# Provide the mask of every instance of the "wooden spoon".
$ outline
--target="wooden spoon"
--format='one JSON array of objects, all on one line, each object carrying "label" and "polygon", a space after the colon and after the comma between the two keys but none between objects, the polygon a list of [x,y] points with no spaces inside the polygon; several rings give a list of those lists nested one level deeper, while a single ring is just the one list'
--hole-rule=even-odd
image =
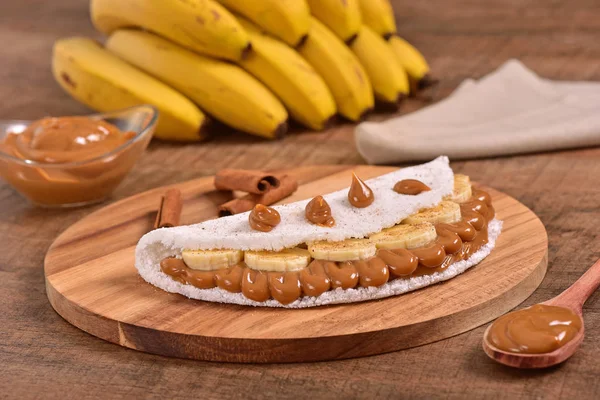
[{"label": "wooden spoon", "polygon": [[600,259],[595,264],[584,273],[577,281],[558,296],[540,304],[562,307],[569,309],[581,318],[581,329],[573,339],[561,347],[549,353],[536,354],[514,353],[506,352],[495,347],[488,341],[488,335],[491,325],[485,330],[483,341],[483,349],[489,357],[502,364],[513,367],[522,368],[546,368],[560,363],[564,361],[574,354],[584,339],[584,328],[582,310],[583,305],[592,294],[600,285]]}]

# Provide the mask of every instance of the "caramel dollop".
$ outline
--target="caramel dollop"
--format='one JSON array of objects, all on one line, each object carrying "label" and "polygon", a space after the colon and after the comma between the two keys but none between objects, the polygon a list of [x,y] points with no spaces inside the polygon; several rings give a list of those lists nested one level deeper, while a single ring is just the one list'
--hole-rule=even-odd
[{"label": "caramel dollop", "polygon": [[417,195],[423,192],[429,191],[432,189],[422,182],[418,180],[414,179],[406,179],[397,182],[394,186],[393,190],[399,194],[408,195]]},{"label": "caramel dollop", "polygon": [[257,204],[253,209],[249,215],[249,223],[251,228],[258,231],[265,232],[269,232],[282,221],[279,213],[275,209],[261,204]]},{"label": "caramel dollop", "polygon": [[329,205],[323,197],[319,195],[314,198],[306,205],[305,212],[306,219],[312,223],[317,225],[327,227],[331,227],[335,225],[335,221],[332,215],[331,209]]},{"label": "caramel dollop", "polygon": [[571,310],[561,307],[539,304],[525,309],[509,313],[501,317],[492,324],[487,336],[488,341],[498,349],[514,353],[538,354],[551,352],[559,348],[574,338],[581,329],[581,318]]},{"label": "caramel dollop", "polygon": [[348,193],[348,199],[351,205],[358,208],[364,208],[372,204],[374,200],[374,195],[371,189],[354,173],[353,174],[352,183]]}]

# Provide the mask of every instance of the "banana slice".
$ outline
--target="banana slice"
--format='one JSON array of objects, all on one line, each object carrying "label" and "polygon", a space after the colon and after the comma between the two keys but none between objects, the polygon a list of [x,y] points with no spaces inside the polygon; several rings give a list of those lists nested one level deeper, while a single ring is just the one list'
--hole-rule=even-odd
[{"label": "banana slice", "polygon": [[425,223],[412,225],[399,225],[386,229],[379,233],[372,235],[370,238],[375,244],[378,249],[394,249],[403,248],[410,249],[422,247],[434,241],[437,237],[436,230],[433,224],[426,222]]},{"label": "banana slice", "polygon": [[459,203],[463,203],[467,201],[471,198],[472,194],[472,190],[471,183],[469,176],[461,174],[454,174],[454,189],[452,195],[447,196],[447,200],[450,200]]},{"label": "banana slice", "polygon": [[410,216],[402,221],[402,224],[409,224],[413,225],[428,222],[433,224],[440,223],[454,223],[461,220],[461,213],[459,204],[452,201],[442,201],[438,206],[431,208],[425,209],[415,214]]},{"label": "banana slice", "polygon": [[246,251],[244,257],[244,261],[250,268],[265,271],[293,271],[302,269],[308,266],[311,259],[309,252],[307,250],[296,247],[277,252],[273,251]]},{"label": "banana slice", "polygon": [[308,244],[308,250],[314,259],[333,261],[345,261],[366,259],[374,256],[376,252],[376,248],[375,243],[368,239],[350,239],[339,242],[330,242],[326,241],[316,242]]},{"label": "banana slice", "polygon": [[239,250],[232,250],[226,249],[224,250],[184,250],[182,253],[183,260],[189,268],[197,270],[215,270],[232,266],[240,262],[243,258],[243,251]]}]

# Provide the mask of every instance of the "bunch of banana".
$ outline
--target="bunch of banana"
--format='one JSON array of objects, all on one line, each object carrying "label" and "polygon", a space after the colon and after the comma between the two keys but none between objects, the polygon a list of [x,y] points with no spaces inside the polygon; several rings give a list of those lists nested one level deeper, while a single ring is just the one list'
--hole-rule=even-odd
[{"label": "bunch of banana", "polygon": [[387,39],[396,32],[396,24],[393,10],[389,0],[358,0],[360,7],[360,11],[362,15],[362,22],[373,30],[377,34]]},{"label": "bunch of banana", "polygon": [[323,79],[331,91],[340,114],[352,121],[358,121],[374,107],[374,98],[371,83],[363,67],[358,60],[345,44],[326,27],[316,19],[312,19],[309,37],[298,50],[303,57],[307,60]]},{"label": "bunch of banana", "polygon": [[345,42],[351,42],[357,35],[361,26],[361,15],[358,0],[307,0],[310,8],[310,12],[313,16],[324,24],[336,35]]},{"label": "bunch of banana", "polygon": [[107,49],[130,63],[172,86],[191,99],[212,116],[237,129],[267,138],[278,138],[287,131],[287,112],[277,98],[258,81],[238,66],[225,62],[201,56],[148,32],[132,30],[118,30],[111,35],[106,44]]},{"label": "bunch of banana", "polygon": [[257,27],[247,20],[240,17],[240,22],[249,34],[252,41],[253,50],[246,59],[239,62],[240,66],[253,75],[270,89],[284,104],[294,119],[308,127],[317,130],[323,129],[334,116],[336,112],[335,102],[329,89],[321,77],[296,51],[281,41],[261,33]]},{"label": "bunch of banana", "polygon": [[275,37],[294,47],[302,43],[307,37],[310,26],[310,13],[307,5],[304,0],[253,0],[249,1],[233,0],[216,0],[230,10],[235,12],[247,18],[261,28],[266,32]]},{"label": "bunch of banana", "polygon": [[235,61],[239,60],[250,50],[250,42],[248,36],[232,14],[219,4],[212,0],[92,0],[90,6],[92,22],[97,29],[105,34],[109,34],[119,29],[137,27],[154,32],[190,49],[203,54]]},{"label": "bunch of banana", "polygon": [[437,83],[437,80],[431,78],[429,75],[430,68],[423,55],[413,46],[405,40],[393,34],[388,40],[388,44],[396,58],[405,69],[410,81],[411,87],[411,93],[415,93],[419,90],[425,89]]},{"label": "bunch of banana", "polygon": [[364,67],[371,81],[376,100],[382,104],[396,106],[404,97],[408,96],[410,88],[408,78],[406,72],[393,53],[384,39],[364,24],[361,28],[357,37],[350,45],[350,47]]},{"label": "bunch of banana", "polygon": [[202,127],[206,120],[204,115],[190,100],[161,82],[133,67],[107,51],[98,43],[92,39],[75,37],[56,41],[53,51],[52,68],[55,78],[65,91],[81,102],[100,112],[106,112],[146,103],[154,104],[159,110],[160,114],[155,136],[164,139],[188,141],[203,139]]},{"label": "bunch of banana", "polygon": [[200,140],[203,136],[201,128],[206,120],[202,110],[234,128],[267,138],[277,138],[287,131],[288,110],[293,118],[311,129],[320,130],[337,113],[352,121],[358,121],[374,107],[374,102],[396,106],[403,97],[432,84],[427,63],[419,51],[397,35],[393,12],[387,0],[90,0],[91,19],[98,30],[110,35],[106,47],[115,57],[90,40],[74,39],[56,43],[53,63],[56,79],[73,97],[97,110],[105,111],[143,103],[154,104],[161,112],[156,137],[178,140]]},{"label": "bunch of banana", "polygon": [[442,201],[436,207],[425,209],[415,214],[408,217],[402,221],[402,224],[409,224],[413,225],[416,224],[429,223],[433,224],[440,223],[454,223],[461,220],[461,213],[459,204],[452,201]]}]

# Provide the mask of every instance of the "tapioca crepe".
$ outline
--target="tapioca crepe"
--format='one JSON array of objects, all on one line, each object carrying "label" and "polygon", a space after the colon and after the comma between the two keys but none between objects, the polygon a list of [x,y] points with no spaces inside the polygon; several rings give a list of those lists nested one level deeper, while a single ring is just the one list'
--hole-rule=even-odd
[{"label": "tapioca crepe", "polygon": [[[354,238],[364,238],[397,224],[420,210],[436,206],[453,193],[454,185],[454,176],[447,157],[441,156],[428,163],[395,171],[366,181],[373,192],[375,200],[370,206],[363,208],[352,207],[348,199],[348,188],[322,195],[330,206],[336,224],[332,227],[323,227],[310,223],[305,216],[305,208],[310,199],[273,207],[281,215],[281,223],[268,233],[252,230],[248,223],[249,212],[186,226],[158,229],[143,236],[137,245],[135,265],[141,276],[148,282],[164,290],[184,295],[191,298],[209,301],[259,306],[280,307],[285,306],[276,300],[254,301],[239,293],[233,293],[218,287],[203,289],[175,280],[161,270],[160,262],[168,257],[180,258],[185,249],[204,250],[229,249],[248,251],[278,251],[313,242],[324,241],[336,242]],[[490,252],[501,229],[501,223],[494,219],[488,226],[489,241],[467,259],[454,263],[443,271],[432,275],[411,277],[393,280],[377,287],[365,287],[354,289],[334,289],[317,296],[303,296],[284,307],[297,308],[365,300],[390,296],[417,289],[455,276],[483,259]],[[417,179],[432,189],[416,195],[400,195],[392,190],[395,183],[405,179]]]}]

